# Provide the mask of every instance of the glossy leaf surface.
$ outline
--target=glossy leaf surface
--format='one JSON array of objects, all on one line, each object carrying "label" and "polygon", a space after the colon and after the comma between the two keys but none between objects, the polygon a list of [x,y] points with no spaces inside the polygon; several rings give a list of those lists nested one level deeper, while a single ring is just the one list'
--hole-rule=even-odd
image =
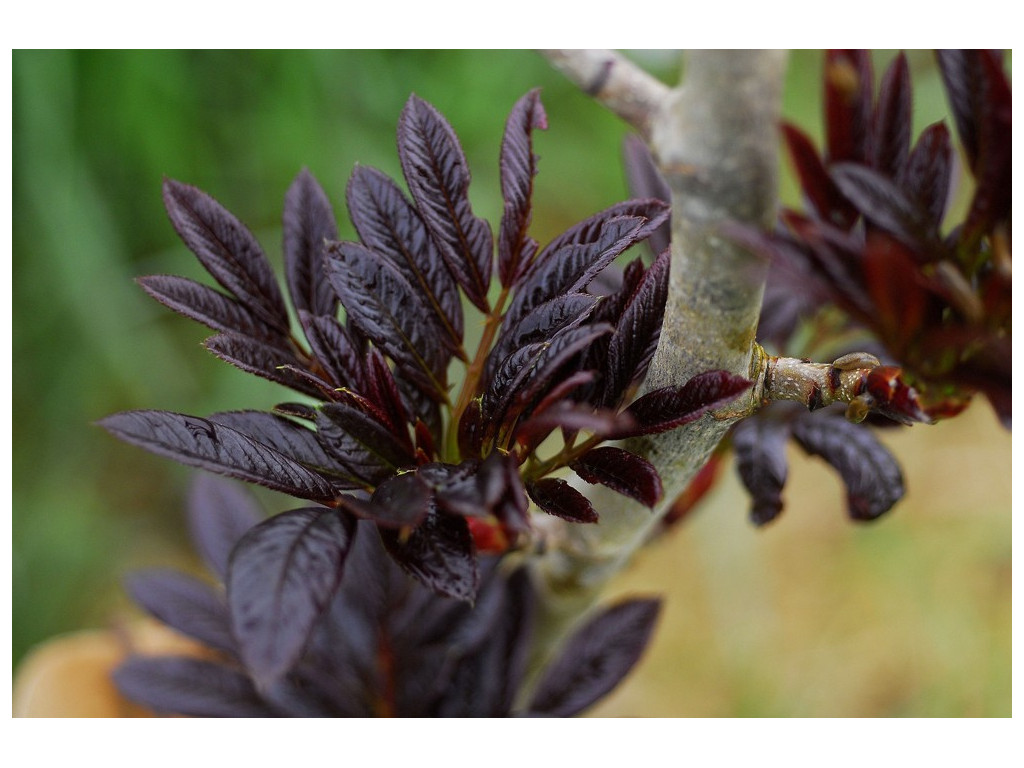
[{"label": "glossy leaf surface", "polygon": [[569,465],[587,483],[604,485],[651,508],[662,498],[662,483],[657,471],[649,462],[641,457],[619,448],[608,446],[592,449]]},{"label": "glossy leaf surface", "polygon": [[338,232],[330,202],[316,179],[307,169],[303,169],[290,186],[285,197],[283,219],[283,250],[287,283],[294,307],[315,316],[334,316],[338,299],[324,279],[324,252],[327,241],[337,240]]},{"label": "glossy leaf surface", "polygon": [[398,148],[403,172],[413,198],[449,269],[475,306],[486,312],[493,257],[493,236],[487,222],[474,216],[468,197],[470,176],[466,160],[454,131],[441,114],[431,105],[414,95],[408,100],[399,122],[398,133]]},{"label": "glossy leaf surface", "polygon": [[98,423],[119,438],[153,452],[176,460],[184,464],[254,483],[301,498],[321,501],[333,498],[334,490],[326,479],[276,451],[232,429],[201,418],[163,411],[129,411],[107,417]]},{"label": "glossy leaf surface", "polygon": [[180,236],[214,278],[252,312],[268,325],[287,335],[289,325],[288,317],[283,298],[270,265],[254,236],[241,222],[210,196],[192,186],[166,178],[163,190],[164,203],[173,225]]}]

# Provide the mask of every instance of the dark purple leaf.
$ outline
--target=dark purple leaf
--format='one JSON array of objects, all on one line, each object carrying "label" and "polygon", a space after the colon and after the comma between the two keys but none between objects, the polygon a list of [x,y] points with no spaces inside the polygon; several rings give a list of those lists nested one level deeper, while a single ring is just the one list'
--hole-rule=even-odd
[{"label": "dark purple leaf", "polygon": [[869,430],[838,417],[798,419],[793,426],[793,436],[807,453],[820,456],[837,470],[846,486],[848,513],[852,519],[860,521],[874,520],[890,509],[904,494],[902,473],[894,457]]},{"label": "dark purple leaf", "polygon": [[668,291],[668,282],[671,257],[669,251],[664,251],[647,270],[635,292],[629,299],[618,321],[608,347],[603,402],[607,406],[617,405],[633,385],[642,381],[658,343]]},{"label": "dark purple leaf", "polygon": [[885,72],[881,81],[879,97],[874,116],[871,143],[873,167],[888,177],[895,179],[906,162],[910,146],[912,97],[909,70],[905,55],[900,53]]},{"label": "dark purple leaf", "polygon": [[966,152],[969,165],[973,171],[976,165],[980,146],[978,117],[980,113],[980,102],[983,97],[983,78],[980,51],[972,50],[938,50],[936,53],[940,71],[949,100],[960,141]]},{"label": "dark purple leaf", "polygon": [[[204,347],[221,359],[248,373],[256,375],[318,399],[323,399],[324,395],[321,388],[317,386],[305,375],[297,374],[295,369],[308,374],[303,363],[292,352],[234,333],[222,333],[204,340]],[[321,386],[330,387],[326,382],[321,382]]]},{"label": "dark purple leaf", "polygon": [[448,646],[452,674],[441,690],[442,697],[433,715],[443,717],[502,717],[510,713],[524,675],[532,631],[535,596],[528,568],[519,568],[506,579],[496,576],[480,590],[480,600],[461,625]]},{"label": "dark purple leaf", "polygon": [[588,499],[564,480],[557,478],[543,478],[527,486],[527,493],[540,509],[547,513],[572,522],[581,523],[598,523],[599,516]]},{"label": "dark purple leaf", "polygon": [[295,308],[315,316],[332,316],[336,313],[338,299],[324,277],[324,252],[327,241],[337,240],[338,234],[334,215],[328,198],[315,178],[307,169],[303,169],[292,183],[285,196],[283,221],[283,249],[287,282]]},{"label": "dark purple leaf", "polygon": [[527,501],[514,457],[494,450],[484,461],[467,460],[457,465],[432,463],[421,466],[417,475],[435,492],[438,509],[444,513],[470,518],[496,518],[509,533],[518,534],[529,531]]},{"label": "dark purple leaf", "polygon": [[605,222],[594,240],[580,244],[568,244],[543,261],[539,258],[525,275],[517,289],[506,316],[507,327],[513,327],[540,305],[563,294],[582,291],[600,271],[607,267],[617,256],[639,240],[639,236],[646,228],[645,219],[637,217],[620,217]]},{"label": "dark purple leaf", "polygon": [[487,294],[490,284],[493,256],[493,237],[487,222],[474,216],[468,196],[470,175],[464,154],[454,131],[445,119],[432,105],[413,95],[407,102],[400,119],[398,129],[398,149],[403,172],[411,194],[449,269],[475,306],[484,311],[488,311]]},{"label": "dark purple leaf", "polygon": [[448,357],[441,344],[441,329],[430,319],[432,315],[419,297],[419,293],[395,267],[362,245],[355,243],[332,243],[328,251],[329,276],[350,318],[368,338],[437,399],[443,399],[446,394],[446,370]]},{"label": "dark purple leaf", "polygon": [[639,456],[619,448],[607,446],[592,449],[569,465],[587,483],[604,485],[651,508],[661,499],[663,491],[661,479],[656,469],[646,460]]},{"label": "dark purple leaf", "polygon": [[566,246],[591,243],[601,237],[610,220],[625,217],[637,217],[645,220],[645,224],[636,235],[635,243],[647,238],[668,220],[670,210],[668,203],[661,200],[648,199],[646,200],[632,200],[619,203],[597,213],[574,225],[546,245],[536,259],[531,271],[545,268],[544,265]]},{"label": "dark purple leaf", "polygon": [[[537,416],[553,406],[558,404],[582,388],[587,388],[598,378],[595,370],[580,370],[567,376],[550,388],[544,397],[540,399],[532,411],[532,416]],[[586,358],[591,355],[594,348],[603,339],[599,339],[586,351]],[[573,400],[577,399],[574,395]]]},{"label": "dark purple leaf", "polygon": [[842,192],[860,211],[868,221],[898,237],[909,246],[921,248],[921,244],[935,240],[935,234],[931,227],[927,213],[905,195],[893,182],[867,167],[853,164],[838,164],[832,168],[832,176]]},{"label": "dark purple leaf", "polygon": [[332,382],[340,387],[347,387],[362,392],[366,386],[366,373],[363,366],[360,345],[349,330],[333,316],[313,316],[299,309],[299,317],[314,356]]},{"label": "dark purple leaf", "polygon": [[539,89],[534,89],[518,100],[507,119],[500,155],[500,171],[504,210],[501,223],[498,250],[498,266],[502,286],[514,285],[525,267],[529,265],[538,248],[537,242],[528,236],[531,215],[533,179],[537,172],[536,163],[537,159],[532,150],[532,129],[547,129],[547,118],[539,97]]},{"label": "dark purple leaf", "polygon": [[[596,339],[610,332],[611,328],[606,323],[573,328],[569,327],[560,332],[549,342],[533,344],[522,349],[529,353],[521,359],[517,352],[512,355],[500,366],[483,399],[483,414],[494,422],[500,421],[506,427],[510,427],[523,411],[544,393],[545,389],[565,365]],[[508,381],[507,389],[502,389],[500,382]]]},{"label": "dark purple leaf", "polygon": [[990,51],[979,52],[983,90],[977,117],[979,146],[979,154],[973,169],[977,184],[961,240],[970,247],[1000,222],[1010,222],[1012,203],[1012,103],[1010,87],[1002,68],[1001,57]]},{"label": "dark purple leaf", "polygon": [[568,717],[578,714],[615,688],[639,660],[650,639],[660,608],[660,601],[655,599],[633,599],[616,604],[587,621],[568,638],[558,656],[543,672],[529,706],[529,713],[556,717]]},{"label": "dark purple leaf", "polygon": [[520,386],[530,368],[545,348],[547,342],[534,342],[523,347],[510,354],[497,366],[494,374],[490,379],[488,388],[480,400],[480,409],[486,421],[491,422],[500,415],[504,407],[510,402],[516,387]]},{"label": "dark purple leaf", "polygon": [[180,237],[215,279],[257,317],[287,337],[289,330],[289,321],[283,298],[270,265],[258,243],[249,230],[235,217],[211,197],[194,187],[169,179],[164,179],[163,198],[169,217]]},{"label": "dark purple leaf", "polygon": [[782,124],[782,134],[800,180],[802,191],[817,213],[819,218],[845,230],[850,228],[856,219],[856,212],[844,197],[832,179],[809,137],[795,126],[786,123]]},{"label": "dark purple leaf", "polygon": [[178,631],[216,649],[234,654],[237,649],[229,627],[227,607],[223,597],[208,584],[179,572],[163,569],[151,569],[131,574],[127,580],[127,590],[135,602],[160,621]]},{"label": "dark purple leaf", "polygon": [[287,336],[283,336],[280,330],[266,324],[240,303],[212,288],[183,277],[164,275],[151,275],[136,280],[150,296],[171,309],[216,331],[240,334],[258,340],[287,348]]},{"label": "dark purple leaf", "polygon": [[[481,463],[476,473],[475,479],[483,513],[494,516],[502,525],[505,530],[514,534],[523,534],[529,531],[528,511],[529,505],[518,470],[518,465],[514,456],[494,451]],[[439,501],[446,507],[453,507],[451,490],[446,489],[438,494]],[[468,514],[470,510],[464,508],[463,513]]]},{"label": "dark purple leaf", "polygon": [[612,327],[603,323],[593,323],[582,327],[569,327],[559,332],[542,352],[516,392],[509,417],[516,417],[561,384],[574,366],[578,368],[578,362],[592,344],[612,332]]},{"label": "dark purple leaf", "polygon": [[[671,190],[658,170],[646,143],[634,134],[626,134],[623,143],[624,162],[630,194],[634,198],[659,200],[668,205],[671,199]],[[655,257],[670,246],[670,224],[665,220],[649,237],[647,242]]]},{"label": "dark purple leaf", "polygon": [[481,456],[486,427],[482,411],[482,399],[478,397],[470,401],[460,419],[458,426],[458,443],[461,456]]},{"label": "dark purple leaf", "polygon": [[164,411],[144,410],[123,412],[106,417],[98,423],[118,438],[184,464],[254,483],[297,497],[318,501],[332,500],[336,492],[328,480],[269,447],[234,430],[202,418]]},{"label": "dark purple leaf", "polygon": [[899,187],[915,197],[919,207],[928,213],[929,226],[937,231],[942,222],[950,192],[952,161],[952,151],[948,130],[943,123],[935,123],[923,131],[910,155],[909,159],[897,180]]},{"label": "dark purple leaf", "polygon": [[432,393],[426,392],[408,377],[402,375],[402,371],[398,370],[399,377],[394,380],[399,389],[405,408],[411,419],[423,422],[437,444],[441,445],[444,426],[440,406]]},{"label": "dark purple leaf", "polygon": [[778,268],[785,271],[786,279],[794,286],[798,285],[816,294],[815,284],[823,286],[819,300],[835,302],[852,314],[867,317],[872,316],[873,308],[863,289],[859,267],[860,253],[863,247],[863,235],[845,232],[787,210],[781,216],[796,237],[777,234],[773,237]]},{"label": "dark purple leaf", "polygon": [[761,414],[741,421],[733,430],[732,437],[738,474],[752,499],[750,515],[751,521],[758,526],[766,524],[776,518],[783,508],[781,493],[787,479],[788,467],[786,448],[790,432],[789,423],[784,420],[773,419]]},{"label": "dark purple leaf", "polygon": [[895,239],[879,232],[874,232],[867,238],[862,257],[863,280],[873,304],[873,324],[894,349],[900,349],[920,333],[929,297],[921,283],[920,269],[911,250]]},{"label": "dark purple leaf", "polygon": [[[646,271],[643,261],[638,257],[629,262],[621,273],[621,278],[615,291],[609,295],[602,296],[601,301],[588,318],[591,324],[606,323],[617,326],[627,305],[639,286]],[[579,368],[585,370],[606,371],[608,364],[608,351],[612,336],[609,335],[596,340],[583,354]],[[579,390],[574,399],[585,401],[603,402],[604,386],[600,380]],[[602,276],[617,266],[612,264],[601,274]],[[588,287],[588,293],[594,293],[595,283]]]},{"label": "dark purple leaf", "polygon": [[382,421],[412,453],[413,448],[408,432],[409,417],[393,374],[383,357],[377,349],[372,348],[367,355],[366,363],[367,379],[366,395],[382,413],[383,417]]},{"label": "dark purple leaf", "polygon": [[831,50],[826,53],[825,64],[825,100],[827,124],[827,162],[834,163],[846,161],[865,162],[869,156],[870,124],[873,108],[873,72],[870,55],[866,50]]},{"label": "dark purple leaf", "polygon": [[359,518],[371,520],[378,525],[393,528],[413,527],[419,524],[431,509],[432,495],[431,489],[413,471],[390,478],[379,485],[368,501],[350,496],[341,496],[338,500],[342,508]]},{"label": "dark purple leaf", "polygon": [[639,435],[663,432],[694,421],[709,412],[728,404],[751,386],[751,381],[724,371],[708,371],[695,376],[684,385],[664,387],[646,394],[630,405],[626,411],[635,421],[636,427],[613,435],[618,439]]},{"label": "dark purple leaf", "polygon": [[222,583],[226,579],[227,569],[230,553],[242,535],[263,519],[262,512],[249,494],[230,481],[210,475],[198,474],[193,481],[188,500],[188,520],[191,539],[206,564]]},{"label": "dark purple leaf", "polygon": [[227,587],[232,629],[242,658],[251,674],[263,685],[271,684],[287,672],[300,658],[317,620],[331,600],[341,581],[345,560],[355,528],[352,519],[328,508],[307,508],[288,512],[272,517],[249,531],[236,546],[230,560]]},{"label": "dark purple leaf", "polygon": [[536,307],[510,330],[507,336],[510,351],[537,341],[549,341],[557,332],[585,321],[599,301],[597,297],[582,293],[569,293],[552,299]]},{"label": "dark purple leaf", "polygon": [[557,332],[566,328],[578,325],[586,320],[600,301],[597,297],[582,293],[569,293],[554,298],[539,305],[513,325],[506,322],[496,344],[488,359],[488,370],[492,369],[514,351],[534,343],[549,341]]},{"label": "dark purple leaf", "polygon": [[329,455],[346,466],[357,476],[375,485],[401,468],[415,466],[414,458],[408,447],[386,428],[371,416],[350,404],[341,402],[325,404],[321,409],[321,414],[317,422],[318,437]]},{"label": "dark purple leaf", "polygon": [[128,659],[113,672],[113,679],[123,696],[159,713],[199,717],[274,717],[278,714],[262,700],[248,677],[240,672],[219,664],[192,658],[135,656]]},{"label": "dark purple leaf", "polygon": [[465,519],[431,512],[421,524],[405,538],[397,531],[379,529],[381,539],[392,558],[408,573],[438,594],[469,602],[474,601],[479,585],[479,574],[472,539]]},{"label": "dark purple leaf", "polygon": [[520,423],[516,430],[516,440],[529,451],[535,449],[554,429],[559,428],[573,432],[584,430],[600,435],[609,435],[633,427],[632,419],[627,415],[610,409],[594,409],[591,405],[562,400],[539,412],[535,412],[525,421]]},{"label": "dark purple leaf", "polygon": [[457,285],[435,245],[420,215],[390,178],[373,168],[357,166],[350,179],[347,189],[347,199],[350,216],[363,244],[393,264],[418,291],[420,296],[433,312],[447,344],[453,351],[461,348],[463,331],[463,313]]},{"label": "dark purple leaf", "polygon": [[314,431],[290,420],[271,413],[250,410],[214,413],[209,420],[235,430],[273,449],[287,457],[326,477],[337,490],[357,488],[363,484],[351,475],[347,468],[332,459],[325,451]]}]

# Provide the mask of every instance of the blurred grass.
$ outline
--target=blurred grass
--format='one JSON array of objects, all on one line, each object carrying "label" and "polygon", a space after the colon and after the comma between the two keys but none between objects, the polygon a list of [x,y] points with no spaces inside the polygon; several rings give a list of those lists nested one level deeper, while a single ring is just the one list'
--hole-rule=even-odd
[{"label": "blurred grass", "polygon": [[[281,389],[232,369],[198,348],[205,331],[148,300],[132,281],[138,275],[167,271],[205,279],[166,221],[159,196],[163,174],[194,184],[214,195],[252,228],[279,267],[280,207],[287,185],[303,165],[314,172],[335,204],[344,237],[352,234],[344,213],[344,184],[356,161],[399,175],[393,137],[397,118],[410,91],[436,104],[458,131],[475,177],[471,193],[478,213],[497,223],[501,210],[496,159],[505,116],[517,97],[541,85],[551,128],[535,140],[540,161],[533,232],[543,242],[574,221],[626,196],[618,154],[624,127],[529,52],[488,51],[228,52],[13,52],[14,451],[13,464],[13,664],[33,644],[60,631],[107,624],[123,607],[118,578],[127,568],[182,558],[181,509],[188,471],[116,441],[90,423],[113,411],[150,406],[201,414],[224,408],[265,407],[283,398]],[[630,572],[647,591],[673,591],[652,660],[639,675],[653,675],[642,711],[620,696],[607,705],[622,714],[1003,713],[1009,712],[1009,439],[992,424],[973,416],[995,459],[978,467],[990,474],[956,485],[986,490],[987,506],[936,513],[914,500],[933,472],[949,480],[963,461],[956,440],[941,437],[952,425],[918,430],[905,458],[912,495],[893,519],[867,529],[847,527],[836,511],[838,492],[821,473],[788,495],[794,507],[770,532],[753,532],[744,522],[745,502],[730,479],[694,523],[655,546],[642,560],[665,567],[646,580]],[[889,656],[893,679],[908,675],[926,688],[894,704],[884,696],[867,703],[839,685],[861,667],[884,678],[888,669],[869,666],[893,646],[940,648],[906,666]],[[785,101],[786,116],[820,136],[820,57],[815,51],[795,53]],[[831,635],[811,621],[789,623],[788,605],[803,616],[827,597],[809,589],[826,584],[823,570],[840,585],[842,603],[875,617],[890,611],[893,631],[862,638],[831,613],[818,617]],[[935,69],[927,54],[912,54],[920,127],[946,113]],[[973,600],[949,603],[939,617],[926,609],[943,583]],[[675,59],[656,52],[633,53],[671,82]],[[827,666],[833,652],[845,655],[834,678],[807,677],[815,665]],[[952,552],[963,557],[964,588],[942,567]],[[956,652],[965,642],[986,662],[964,664]],[[805,517],[798,509],[810,499],[833,511]],[[710,586],[696,606],[676,596],[679,587],[696,595]],[[895,604],[890,582],[899,584],[910,602]],[[796,187],[786,179],[782,196],[793,203]],[[289,501],[273,496],[270,509],[284,509]],[[752,600],[770,585],[770,601]],[[785,678],[779,653],[794,672]]]}]

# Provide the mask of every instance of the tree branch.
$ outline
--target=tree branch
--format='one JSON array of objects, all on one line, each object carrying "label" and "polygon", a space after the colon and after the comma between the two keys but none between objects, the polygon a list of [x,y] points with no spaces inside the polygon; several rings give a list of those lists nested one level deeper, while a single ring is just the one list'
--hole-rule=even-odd
[{"label": "tree branch", "polygon": [[759,345],[754,345],[761,362],[753,387],[753,400],[748,409],[731,414],[741,418],[752,413],[760,406],[774,400],[789,400],[801,403],[812,411],[838,402],[848,404],[846,415],[851,421],[860,422],[873,410],[908,425],[913,422],[932,423],[931,419],[920,406],[917,394],[903,379],[900,368],[882,365],[876,356],[865,353],[847,354],[830,363],[815,363],[807,360],[766,355]]},{"label": "tree branch", "polygon": [[[732,219],[768,227],[775,218],[777,201],[777,132],[786,55],[776,51],[694,51],[685,56],[684,83],[674,91],[641,84],[640,109],[623,108],[630,100],[621,96],[606,104],[634,126],[640,121],[660,170],[672,190],[672,262],[669,295],[660,342],[644,385],[646,390],[683,383],[702,371],[721,369],[756,380],[765,357],[754,341],[763,290],[765,263],[720,235],[719,225]],[[627,441],[626,448],[647,458],[661,474],[665,492],[662,503],[654,513],[600,485],[583,489],[602,517],[594,526],[548,524],[549,548],[537,563],[544,590],[541,642],[555,642],[570,622],[587,608],[606,581],[646,539],[677,496],[702,467],[735,418],[706,416],[677,430]],[[578,53],[577,61],[600,61],[605,52]],[[760,401],[753,389],[748,399],[751,408]],[[572,71],[588,73],[582,66]]]},{"label": "tree branch", "polygon": [[617,115],[630,125],[646,140],[650,139],[652,125],[658,112],[666,102],[670,89],[662,83],[616,52],[605,50],[559,50],[540,50],[550,63],[585,92]]}]

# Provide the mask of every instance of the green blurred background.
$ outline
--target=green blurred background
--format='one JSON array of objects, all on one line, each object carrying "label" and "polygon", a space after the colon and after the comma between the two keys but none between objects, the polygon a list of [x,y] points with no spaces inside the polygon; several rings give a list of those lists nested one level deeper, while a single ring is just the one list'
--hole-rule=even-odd
[{"label": "green blurred background", "polygon": [[[519,95],[540,85],[551,129],[535,139],[540,162],[533,233],[543,242],[576,220],[626,196],[619,154],[624,127],[530,52],[35,52],[13,52],[14,439],[13,444],[13,664],[40,640],[76,628],[112,625],[130,613],[118,580],[132,566],[191,562],[181,520],[190,471],[118,442],[91,423],[109,413],[132,408],[159,408],[201,414],[227,408],[266,407],[282,399],[281,389],[231,368],[199,348],[205,330],[154,303],[132,281],[138,275],[166,272],[206,279],[166,221],[159,194],[163,175],[198,185],[248,223],[279,268],[281,203],[286,188],[303,165],[311,168],[334,202],[344,238],[352,235],[343,206],[346,178],[357,161],[400,176],[394,141],[396,120],[410,91],[430,101],[446,115],[460,136],[473,173],[472,196],[477,213],[497,223],[501,213],[497,157],[505,115]],[[785,517],[763,532],[745,523],[746,501],[730,469],[699,515],[653,546],[613,587],[668,595],[660,631],[643,667],[596,712],[609,715],[1010,715],[1010,437],[997,426],[986,404],[977,402],[963,418],[933,428],[917,427],[887,439],[903,458],[910,495],[886,521],[858,528],[843,521],[841,490],[829,472],[796,456]],[[820,53],[803,51],[791,58],[785,115],[820,137]],[[912,53],[917,128],[946,115],[946,107],[932,57]],[[675,54],[635,52],[629,54],[671,83],[677,69]],[[286,509],[288,499],[266,493],[268,510]],[[782,195],[792,203],[795,185],[786,178]]]}]

